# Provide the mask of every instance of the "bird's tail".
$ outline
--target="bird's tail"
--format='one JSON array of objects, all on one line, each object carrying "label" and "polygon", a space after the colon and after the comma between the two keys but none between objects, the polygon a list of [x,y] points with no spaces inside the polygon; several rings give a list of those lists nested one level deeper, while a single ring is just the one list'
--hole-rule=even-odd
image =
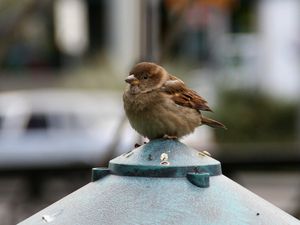
[{"label": "bird's tail", "polygon": [[228,129],[223,124],[215,120],[208,118],[204,116],[202,116],[202,124],[204,124],[214,128],[219,128]]}]

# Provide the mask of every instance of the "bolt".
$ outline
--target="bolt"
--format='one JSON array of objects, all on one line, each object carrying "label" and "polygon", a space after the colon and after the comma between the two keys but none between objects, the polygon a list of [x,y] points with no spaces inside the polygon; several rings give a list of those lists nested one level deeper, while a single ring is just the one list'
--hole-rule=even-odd
[{"label": "bolt", "polygon": [[212,156],[211,155],[208,151],[203,151],[204,154],[208,156]]},{"label": "bolt", "polygon": [[207,151],[201,151],[203,152],[198,152],[198,155],[201,156],[211,156],[211,154]]},{"label": "bolt", "polygon": [[202,152],[198,152],[198,155],[201,156],[205,156],[207,155]]},{"label": "bolt", "polygon": [[166,153],[162,153],[160,157],[160,160],[163,161],[168,161],[168,154]]}]

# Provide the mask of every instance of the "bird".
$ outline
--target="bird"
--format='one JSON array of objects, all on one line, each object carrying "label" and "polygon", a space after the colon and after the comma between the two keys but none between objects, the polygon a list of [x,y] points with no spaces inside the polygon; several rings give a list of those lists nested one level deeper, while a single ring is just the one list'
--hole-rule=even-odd
[{"label": "bird", "polygon": [[123,94],[123,104],[126,115],[132,127],[140,134],[150,140],[161,138],[178,139],[192,133],[198,127],[202,125],[207,125],[214,128],[226,128],[222,123],[202,115],[201,111],[212,111],[206,100],[195,91],[187,87],[184,82],[175,76],[170,74],[160,65],[150,62],[140,62],[132,68],[125,80],[127,84],[126,88]]}]

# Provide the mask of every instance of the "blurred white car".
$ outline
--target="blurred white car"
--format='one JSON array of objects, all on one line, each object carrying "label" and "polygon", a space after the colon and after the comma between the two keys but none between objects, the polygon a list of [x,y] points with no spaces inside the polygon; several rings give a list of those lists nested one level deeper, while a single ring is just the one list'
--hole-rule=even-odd
[{"label": "blurred white car", "polygon": [[[119,138],[115,135],[123,116],[123,110],[121,93],[84,91],[72,90],[48,90],[36,90],[12,92],[4,93],[0,94],[0,169],[38,168],[45,167],[57,167],[81,164],[93,166],[102,163],[110,157],[132,149],[137,139],[137,135],[130,127],[127,121],[122,128],[122,132]],[[114,141],[117,141],[116,152],[109,152]]]}]

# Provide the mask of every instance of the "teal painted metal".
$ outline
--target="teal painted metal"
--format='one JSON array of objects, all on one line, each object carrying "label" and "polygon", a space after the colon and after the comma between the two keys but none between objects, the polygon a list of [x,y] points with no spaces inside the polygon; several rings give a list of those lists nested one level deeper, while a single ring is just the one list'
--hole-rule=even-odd
[{"label": "teal painted metal", "polygon": [[199,187],[200,187],[204,188],[209,187],[209,173],[188,173],[187,175],[187,179],[193,184]]},{"label": "teal painted metal", "polygon": [[94,168],[92,172],[92,181],[99,179],[109,174],[109,173],[122,176],[132,176],[155,177],[187,177],[190,182],[199,187],[209,187],[209,176],[222,175],[220,162],[204,154],[199,154],[199,152],[193,149],[188,147],[177,140],[158,139],[156,140],[152,140],[151,143],[141,146],[110,161],[109,165],[109,169],[105,168]]},{"label": "teal painted metal", "polygon": [[[20,225],[41,225],[47,223],[55,225],[72,225],[76,224],[92,225],[97,224],[114,225],[118,224],[127,225],[157,225],[164,224],[211,225],[291,225],[300,225],[298,220],[239,185],[221,174],[221,170],[219,162],[184,145],[178,141],[168,140],[155,140],[115,159],[110,162],[109,169],[97,168],[93,169],[93,177],[94,181],[20,223]],[[172,167],[172,170],[164,169]]]},{"label": "teal painted metal", "polygon": [[93,168],[92,171],[92,181],[95,181],[100,179],[108,175],[109,173],[110,175],[110,170],[107,168]]},{"label": "teal painted metal", "polygon": [[[184,177],[189,173],[207,173],[211,176],[219,175],[222,173],[220,162],[204,154],[199,154],[199,152],[187,146],[176,140],[156,139],[158,140],[153,140],[149,143],[122,155],[110,161],[109,166],[110,172],[117,175],[128,176],[160,177]],[[167,160],[162,159],[162,157],[167,157]]]}]

